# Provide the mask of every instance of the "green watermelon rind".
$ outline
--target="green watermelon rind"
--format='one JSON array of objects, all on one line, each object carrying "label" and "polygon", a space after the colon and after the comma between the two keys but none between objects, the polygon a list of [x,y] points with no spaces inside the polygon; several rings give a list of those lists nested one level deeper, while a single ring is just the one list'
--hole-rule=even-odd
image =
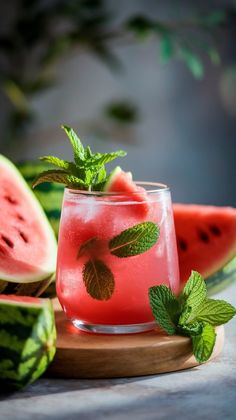
[{"label": "green watermelon rind", "polygon": [[42,295],[48,288],[53,281],[55,277],[53,273],[52,275],[51,275],[45,279],[38,281],[38,280],[30,283],[16,282],[11,281],[11,282],[3,280],[0,279],[0,294],[4,294],[9,295],[13,294],[17,296],[34,296],[38,297]]},{"label": "green watermelon rind", "polygon": [[232,284],[236,279],[236,256],[235,256],[219,270],[205,279],[208,293],[208,295],[212,295],[217,293],[221,291],[225,288]]},{"label": "green watermelon rind", "polygon": [[0,277],[1,281],[4,281],[16,283],[31,283],[44,280],[51,276],[55,271],[56,264],[57,244],[55,236],[51,226],[40,204],[36,198],[21,174],[12,162],[2,155],[0,155],[0,165],[6,166],[12,173],[13,178],[15,175],[16,182],[24,188],[25,192],[28,196],[29,203],[34,209],[39,219],[47,234],[48,251],[48,255],[46,260],[41,269],[38,273],[30,273],[28,276],[26,273],[19,275],[14,274],[10,275],[5,273],[0,270]]},{"label": "green watermelon rind", "polygon": [[7,390],[19,389],[31,383],[43,374],[53,359],[56,351],[56,331],[54,317],[54,313],[51,301],[48,299],[41,299],[39,303],[29,303],[21,302],[12,301],[10,297],[9,300],[0,300],[0,384]]},{"label": "green watermelon rind", "polygon": [[56,297],[57,296],[56,289],[56,281],[55,276],[56,275],[52,276],[51,280],[46,288],[45,288],[40,296],[43,298],[48,298],[52,299]]},{"label": "green watermelon rind", "polygon": [[[112,185],[118,178],[119,180],[119,174],[123,172],[120,166],[116,166],[113,170],[109,175],[103,187],[103,191],[112,193]],[[128,178],[129,176],[132,181],[132,174],[130,171],[125,173]],[[124,191],[119,191],[119,193],[122,192],[126,192]]]},{"label": "green watermelon rind", "polygon": [[102,190],[106,192],[111,191],[110,189],[113,182],[122,171],[121,167],[120,166],[116,166],[110,174],[107,179]]},{"label": "green watermelon rind", "polygon": [[[64,188],[62,185],[53,183],[43,183],[38,186],[33,192],[39,201],[44,210],[47,217],[57,237],[58,235],[59,227],[61,211],[61,207],[63,198]],[[32,183],[38,174],[44,170],[48,169],[50,167],[46,164],[41,162],[33,161],[25,161],[18,164],[17,166],[20,172],[24,178],[31,190],[32,190]]]}]

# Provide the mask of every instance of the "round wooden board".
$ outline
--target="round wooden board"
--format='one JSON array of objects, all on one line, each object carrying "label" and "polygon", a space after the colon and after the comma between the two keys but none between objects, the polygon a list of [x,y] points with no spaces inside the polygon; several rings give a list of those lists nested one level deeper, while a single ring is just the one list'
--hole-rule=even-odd
[{"label": "round wooden board", "polygon": [[[107,378],[137,376],[154,374],[175,371],[190,368],[198,365],[191,351],[191,341],[189,338],[180,336],[167,336],[157,330],[139,334],[119,335],[109,335],[91,334],[83,332],[75,328],[65,317],[62,311],[55,312],[57,329],[57,351],[54,360],[48,370],[48,375],[66,378]],[[222,326],[216,328],[217,336],[215,347],[210,360],[217,356],[222,350],[224,339],[224,328]]]}]

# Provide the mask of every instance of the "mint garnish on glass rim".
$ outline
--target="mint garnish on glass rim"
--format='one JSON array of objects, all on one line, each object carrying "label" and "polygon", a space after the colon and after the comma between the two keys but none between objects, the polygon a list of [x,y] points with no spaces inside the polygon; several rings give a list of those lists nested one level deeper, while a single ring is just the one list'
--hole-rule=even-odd
[{"label": "mint garnish on glass rim", "polygon": [[168,335],[185,335],[191,337],[194,356],[199,363],[206,362],[210,357],[213,351],[216,339],[215,326],[221,325],[227,322],[236,315],[236,309],[230,304],[223,300],[208,299],[207,295],[205,282],[202,276],[196,271],[192,271],[191,275],[183,290],[179,296],[175,296],[171,290],[165,285],[154,286],[149,289],[149,298],[150,304],[155,320]]},{"label": "mint garnish on glass rim", "polygon": [[54,182],[61,183],[70,188],[75,188],[83,190],[94,191],[102,190],[103,185],[105,184],[108,178],[105,168],[105,165],[110,162],[119,157],[123,157],[126,155],[126,151],[121,150],[109,153],[93,153],[88,145],[85,149],[79,138],[72,128],[66,126],[62,126],[70,141],[74,152],[74,162],[67,161],[53,156],[45,156],[40,158],[41,160],[50,164],[56,167],[56,169],[50,169],[41,173],[34,181],[33,186],[34,187],[43,182]]}]

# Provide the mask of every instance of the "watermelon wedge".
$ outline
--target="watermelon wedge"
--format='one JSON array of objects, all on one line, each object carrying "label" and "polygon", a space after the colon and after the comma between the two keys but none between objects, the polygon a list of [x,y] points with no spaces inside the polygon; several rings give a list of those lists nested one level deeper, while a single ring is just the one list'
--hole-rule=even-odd
[{"label": "watermelon wedge", "polygon": [[[63,195],[64,191],[64,186],[60,184],[56,183],[43,183],[38,185],[36,189],[32,190],[34,194],[37,198],[43,208],[50,223],[55,233],[56,237],[58,237],[59,225]],[[23,176],[31,190],[32,188],[32,184],[35,179],[42,171],[50,169],[49,165],[43,162],[34,161],[28,160],[30,161],[25,161],[18,164],[17,167]]]},{"label": "watermelon wedge", "polygon": [[0,223],[0,293],[8,294],[29,295],[38,295],[46,288],[50,281],[51,277],[55,271],[57,246],[55,237],[51,227],[39,203],[19,172],[13,164],[4,156],[0,155],[0,212],[1,216]]},{"label": "watermelon wedge", "polygon": [[0,295],[0,388],[6,390],[18,389],[23,387],[37,379],[46,369],[53,358],[56,350],[56,332],[54,318],[54,314],[51,301],[48,299],[44,299],[11,295]]},{"label": "watermelon wedge", "polygon": [[206,280],[207,287],[211,294],[215,293],[219,291],[236,279],[236,209],[229,207],[220,207],[201,205],[173,204],[174,216],[177,240],[180,270],[180,277],[182,285],[186,282],[192,269],[201,273]]},{"label": "watermelon wedge", "polygon": [[127,195],[130,201],[137,202],[137,204],[130,204],[136,213],[143,217],[147,216],[149,209],[148,197],[145,189],[139,186],[133,181],[131,172],[124,172],[118,165],[111,173],[104,187],[104,191],[112,193],[120,193],[119,197],[116,199],[122,201],[127,201]]}]

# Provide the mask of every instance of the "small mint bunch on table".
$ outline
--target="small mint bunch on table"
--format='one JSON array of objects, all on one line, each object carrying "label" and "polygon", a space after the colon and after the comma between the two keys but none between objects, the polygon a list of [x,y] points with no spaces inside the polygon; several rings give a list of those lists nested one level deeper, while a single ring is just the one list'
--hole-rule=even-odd
[{"label": "small mint bunch on table", "polygon": [[236,315],[236,309],[230,304],[223,300],[207,299],[207,291],[205,282],[202,276],[197,271],[192,271],[191,275],[184,288],[179,296],[175,296],[171,290],[165,285],[154,286],[149,289],[149,300],[153,315],[158,325],[169,335],[174,335],[174,334],[187,336],[191,337],[193,353],[198,363],[204,363],[209,359],[213,351],[216,339],[215,327],[226,323]]}]

